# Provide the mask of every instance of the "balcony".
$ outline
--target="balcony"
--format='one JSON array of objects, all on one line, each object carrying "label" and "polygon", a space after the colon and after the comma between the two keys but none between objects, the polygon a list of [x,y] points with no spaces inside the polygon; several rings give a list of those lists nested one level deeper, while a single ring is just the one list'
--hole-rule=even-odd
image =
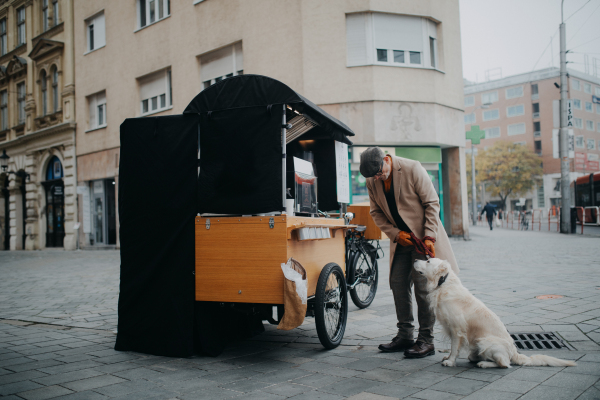
[{"label": "balcony", "polygon": [[538,100],[539,98],[539,94],[532,94],[532,100]]},{"label": "balcony", "polygon": [[542,137],[541,136],[541,131],[535,131],[534,134],[534,138]]},{"label": "balcony", "polygon": [[538,112],[534,112],[532,115],[534,119],[539,119],[540,117],[540,113]]}]

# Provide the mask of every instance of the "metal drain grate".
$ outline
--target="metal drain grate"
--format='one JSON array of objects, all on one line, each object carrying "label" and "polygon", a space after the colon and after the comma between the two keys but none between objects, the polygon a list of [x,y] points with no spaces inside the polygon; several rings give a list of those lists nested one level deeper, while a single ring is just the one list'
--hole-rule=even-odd
[{"label": "metal drain grate", "polygon": [[574,350],[574,348],[566,343],[553,332],[538,332],[534,333],[510,333],[510,335],[513,339],[517,348],[520,350],[559,350],[561,349]]}]

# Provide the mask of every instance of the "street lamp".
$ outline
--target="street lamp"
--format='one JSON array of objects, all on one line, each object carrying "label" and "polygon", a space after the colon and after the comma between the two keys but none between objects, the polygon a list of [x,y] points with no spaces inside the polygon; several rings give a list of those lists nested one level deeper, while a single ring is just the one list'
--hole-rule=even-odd
[{"label": "street lamp", "polygon": [[[476,220],[477,215],[476,198],[475,170],[475,162],[474,145],[479,144],[481,139],[485,137],[485,132],[481,130],[478,125],[472,125],[470,131],[466,132],[466,138],[471,140],[471,152],[472,174],[472,220],[473,226],[476,226],[477,221]],[[473,111],[474,112],[478,109],[487,109],[493,103],[485,103],[480,106],[476,107]]]}]

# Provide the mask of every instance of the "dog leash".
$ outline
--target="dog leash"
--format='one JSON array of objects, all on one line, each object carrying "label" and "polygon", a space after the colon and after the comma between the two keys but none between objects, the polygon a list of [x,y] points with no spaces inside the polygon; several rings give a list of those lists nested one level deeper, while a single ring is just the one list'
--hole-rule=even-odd
[{"label": "dog leash", "polygon": [[429,240],[435,243],[436,241],[435,239],[429,236],[426,236],[421,239],[417,238],[411,231],[410,236],[411,236],[411,240],[413,243],[415,247],[416,252],[422,255],[425,255],[428,259],[434,257],[434,255],[424,243],[425,240]]}]

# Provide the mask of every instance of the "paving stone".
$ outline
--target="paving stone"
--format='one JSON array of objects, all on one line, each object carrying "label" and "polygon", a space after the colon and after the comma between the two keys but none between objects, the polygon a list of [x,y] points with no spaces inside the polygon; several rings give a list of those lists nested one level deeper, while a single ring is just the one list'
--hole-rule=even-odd
[{"label": "paving stone", "polygon": [[259,374],[251,377],[252,380],[254,380],[273,384],[288,381],[294,380],[312,374],[308,371],[297,369],[285,369],[283,370],[277,371],[269,373]]},{"label": "paving stone", "polygon": [[393,363],[389,360],[385,359],[370,357],[368,358],[363,358],[359,360],[344,364],[343,367],[347,369],[352,369],[360,371],[367,371],[381,367],[388,364]]},{"label": "paving stone", "polygon": [[236,397],[242,395],[238,392],[232,391],[218,387],[214,386],[215,387],[209,387],[199,391],[184,394],[176,397],[182,400],[199,400],[224,399]]},{"label": "paving stone", "polygon": [[394,384],[387,383],[376,386],[367,389],[367,392],[374,393],[379,395],[388,396],[394,398],[403,398],[411,395],[422,390],[423,389],[406,386]]},{"label": "paving stone", "polygon": [[141,391],[148,391],[159,386],[154,383],[142,380],[138,380],[136,381],[126,381],[119,383],[98,388],[94,388],[94,391],[103,395],[110,397],[115,397],[125,395],[136,392]]},{"label": "paving stone", "polygon": [[58,374],[51,375],[47,375],[42,377],[36,378],[32,378],[32,380],[38,383],[45,385],[52,385],[61,384],[65,383],[98,376],[103,375],[103,373],[93,369],[85,369],[83,370],[75,371]]},{"label": "paving stone", "polygon": [[158,372],[148,368],[136,368],[134,369],[128,369],[112,373],[113,375],[129,380],[137,380],[142,379],[151,380],[160,379],[164,373]]},{"label": "paving stone", "polygon": [[589,375],[600,376],[600,362],[594,362],[578,361],[576,367],[570,367],[564,370],[566,371],[564,372],[573,373],[585,374]]},{"label": "paving stone", "polygon": [[346,399],[351,400],[393,400],[397,398],[395,398],[386,396],[365,392],[352,396]]},{"label": "paving stone", "polygon": [[318,388],[329,385],[329,384],[343,380],[345,378],[324,374],[318,373],[316,374],[308,375],[304,377],[294,380],[293,383],[305,385],[314,388]]},{"label": "paving stone", "polygon": [[22,381],[8,384],[0,386],[0,396],[5,396],[22,392],[30,390],[37,389],[43,386],[39,384],[28,380],[26,381]]},{"label": "paving stone", "polygon": [[262,391],[279,395],[284,396],[292,397],[298,394],[313,390],[312,388],[307,386],[296,384],[289,382],[284,382],[286,383],[275,384],[262,389]]},{"label": "paving stone", "polygon": [[[454,376],[461,378],[477,380],[485,382],[492,382],[501,378],[501,376],[500,375],[480,373],[476,373],[471,370],[468,370]],[[507,375],[510,376],[512,375]]]},{"label": "paving stone", "polygon": [[598,389],[594,387],[591,387],[588,389],[576,399],[580,400],[596,400],[600,399],[600,389]]},{"label": "paving stone", "polygon": [[305,392],[295,396],[288,399],[293,400],[341,400],[345,398],[339,395],[328,393],[318,391],[314,389],[314,391]]},{"label": "paving stone", "polygon": [[72,393],[72,391],[60,386],[49,386],[19,393],[17,395],[27,400],[43,400],[57,397],[66,395]]},{"label": "paving stone", "polygon": [[459,395],[467,395],[473,392],[482,388],[488,384],[478,380],[467,379],[458,377],[450,377],[450,378],[429,387],[429,389],[439,391],[443,391]]},{"label": "paving stone", "polygon": [[391,383],[402,385],[405,385],[418,388],[424,389],[429,387],[437,383],[450,378],[450,376],[448,375],[429,372],[418,372],[403,377]]},{"label": "paving stone", "polygon": [[351,396],[358,393],[365,391],[371,387],[379,385],[379,382],[374,381],[360,378],[358,377],[354,377],[339,381],[334,383],[320,388],[319,391],[321,391],[344,396]]},{"label": "paving stone", "polygon": [[462,398],[463,396],[429,389],[425,389],[412,395],[413,398],[428,400],[457,400]]},{"label": "paving stone", "polygon": [[0,385],[27,380],[35,378],[45,377],[47,374],[38,371],[32,370],[34,371],[28,371],[10,374],[0,375]]},{"label": "paving stone", "polygon": [[85,369],[92,368],[97,366],[101,366],[102,364],[91,361],[83,361],[79,362],[64,364],[42,368],[37,369],[48,374],[54,374],[63,373]]},{"label": "paving stone", "polygon": [[75,391],[81,391],[90,390],[101,387],[115,384],[117,383],[126,382],[126,380],[110,375],[103,375],[94,377],[71,382],[63,384],[63,386]]},{"label": "paving stone", "polygon": [[542,383],[542,385],[550,386],[554,386],[564,388],[568,388],[584,390],[593,385],[599,380],[598,376],[579,374],[570,373],[564,372],[560,372],[555,375]]},{"label": "paving stone", "polygon": [[514,400],[520,397],[522,394],[517,393],[498,391],[493,390],[485,388],[462,398],[465,400]]},{"label": "paving stone", "polygon": [[531,390],[518,399],[521,400],[569,400],[576,399],[584,391],[576,389],[560,387],[555,387],[540,385]]}]

